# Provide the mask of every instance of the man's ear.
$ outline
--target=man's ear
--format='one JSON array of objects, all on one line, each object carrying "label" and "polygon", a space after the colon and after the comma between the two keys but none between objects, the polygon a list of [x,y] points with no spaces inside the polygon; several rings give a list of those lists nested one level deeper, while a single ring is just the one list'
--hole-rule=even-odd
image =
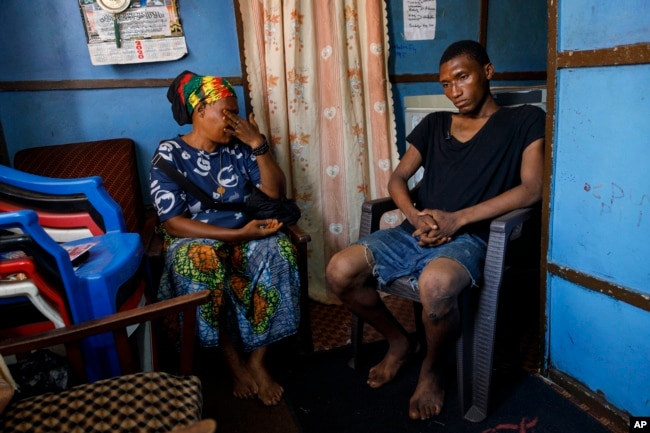
[{"label": "man's ear", "polygon": [[487,63],[484,67],[485,73],[488,80],[491,80],[494,74],[494,67],[492,63]]}]

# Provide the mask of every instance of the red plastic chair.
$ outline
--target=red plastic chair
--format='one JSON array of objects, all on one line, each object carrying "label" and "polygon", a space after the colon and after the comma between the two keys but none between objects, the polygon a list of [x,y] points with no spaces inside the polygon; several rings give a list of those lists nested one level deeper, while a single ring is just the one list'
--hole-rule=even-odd
[{"label": "red plastic chair", "polygon": [[0,338],[7,338],[28,335],[50,329],[63,327],[71,324],[68,313],[64,296],[59,289],[53,287],[41,277],[31,257],[23,257],[0,262],[0,299],[11,300],[16,303],[25,298],[47,319],[41,322],[21,324],[0,330]]}]

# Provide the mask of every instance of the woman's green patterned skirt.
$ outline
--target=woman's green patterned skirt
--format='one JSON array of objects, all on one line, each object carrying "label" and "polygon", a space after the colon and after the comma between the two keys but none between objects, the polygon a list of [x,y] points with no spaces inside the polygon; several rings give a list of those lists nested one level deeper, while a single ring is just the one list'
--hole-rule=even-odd
[{"label": "woman's green patterned skirt", "polygon": [[166,258],[158,294],[160,300],[207,289],[211,291],[210,302],[197,308],[197,330],[202,346],[218,346],[220,325],[226,325],[233,341],[246,352],[263,347],[297,332],[300,314],[299,307],[300,288],[296,252],[289,238],[283,232],[262,239],[239,243],[228,243],[207,239],[165,237]]}]

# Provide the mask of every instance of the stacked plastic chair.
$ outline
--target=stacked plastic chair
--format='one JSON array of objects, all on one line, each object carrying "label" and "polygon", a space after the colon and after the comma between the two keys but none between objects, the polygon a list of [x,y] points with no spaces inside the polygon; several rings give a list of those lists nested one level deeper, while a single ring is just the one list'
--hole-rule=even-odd
[{"label": "stacked plastic chair", "polygon": [[[0,166],[0,229],[4,234],[0,239],[0,252],[12,250],[17,253],[11,258],[3,260],[0,272],[6,286],[18,287],[20,281],[25,290],[30,283],[38,289],[36,297],[17,290],[13,296],[7,291],[1,300],[4,304],[28,299],[44,313],[38,297],[60,316],[65,325],[91,320],[145,304],[148,294],[148,266],[139,234],[127,232],[120,207],[107,193],[100,178],[64,179],[50,178],[29,174],[4,166]],[[121,374],[111,334],[106,334],[87,339],[84,344],[88,378],[92,381]],[[69,251],[79,247],[90,248],[73,264]],[[15,279],[8,282],[10,274]]]},{"label": "stacked plastic chair", "polygon": [[53,328],[61,328],[71,323],[67,311],[66,303],[61,291],[42,278],[32,258],[26,256],[23,250],[25,244],[31,244],[31,238],[24,235],[8,236],[0,236],[0,255],[18,253],[19,257],[7,258],[5,255],[0,263],[0,299],[6,299],[5,303],[16,305],[20,299],[25,298],[48,320],[34,322],[28,318],[8,329],[0,329],[0,338],[13,337],[19,335],[27,335]]}]

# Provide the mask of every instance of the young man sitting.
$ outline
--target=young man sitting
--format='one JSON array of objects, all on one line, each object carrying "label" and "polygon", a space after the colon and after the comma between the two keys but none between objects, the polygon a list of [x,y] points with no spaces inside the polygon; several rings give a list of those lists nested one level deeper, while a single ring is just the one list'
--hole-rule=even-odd
[{"label": "young man sitting", "polygon": [[[447,47],[440,60],[440,82],[446,95],[458,109],[458,113],[438,112],[427,115],[406,138],[410,145],[390,178],[388,186],[390,195],[407,219],[399,227],[377,231],[334,255],[326,268],[329,287],[350,310],[374,327],[386,338],[389,348],[383,360],[369,370],[368,385],[376,389],[393,379],[412,350],[407,333],[382,302],[371,281],[373,276],[384,284],[406,275],[411,276],[413,285],[420,293],[427,346],[416,389],[409,402],[409,418],[423,420],[439,414],[444,402],[444,365],[457,335],[459,320],[457,297],[463,289],[480,281],[485,258],[490,220],[511,210],[532,205],[542,198],[545,113],[540,108],[526,105],[512,108],[500,107],[489,91],[494,69],[484,48],[476,41],[458,41]],[[421,167],[425,168],[415,205],[409,195],[407,180]]]}]

